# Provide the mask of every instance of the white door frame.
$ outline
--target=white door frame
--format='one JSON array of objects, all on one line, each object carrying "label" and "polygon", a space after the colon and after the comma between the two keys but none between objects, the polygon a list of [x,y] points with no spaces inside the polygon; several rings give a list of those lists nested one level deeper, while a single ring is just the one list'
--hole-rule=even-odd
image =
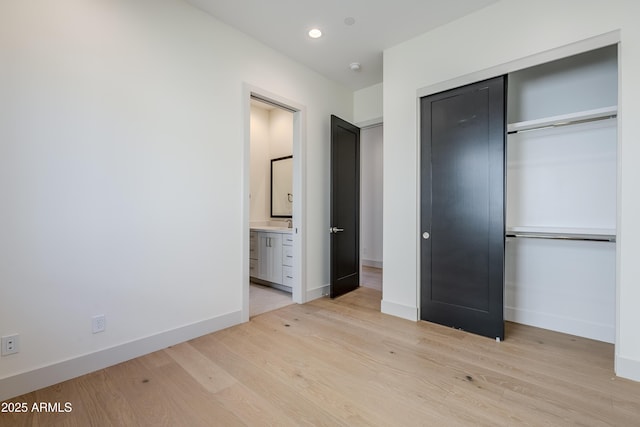
[{"label": "white door frame", "polygon": [[292,301],[301,304],[307,302],[306,275],[306,198],[304,189],[306,188],[306,169],[302,166],[306,164],[306,106],[258,87],[244,83],[242,104],[244,111],[243,183],[242,188],[242,250],[243,286],[242,297],[242,322],[248,322],[250,310],[249,303],[249,238],[250,206],[250,101],[253,96],[293,112],[293,220],[294,256],[293,267],[294,277],[292,289]]}]

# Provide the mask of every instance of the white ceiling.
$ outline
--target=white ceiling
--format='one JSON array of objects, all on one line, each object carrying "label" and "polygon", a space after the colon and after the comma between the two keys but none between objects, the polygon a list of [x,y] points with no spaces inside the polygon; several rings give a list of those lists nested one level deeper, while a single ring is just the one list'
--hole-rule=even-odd
[{"label": "white ceiling", "polygon": [[[328,78],[355,90],[382,82],[382,54],[383,50],[494,3],[498,0],[272,0],[186,0],[186,1],[273,48],[317,71]],[[319,39],[310,39],[306,32],[315,27],[321,29],[324,35]],[[361,70],[356,72],[350,70],[349,65],[354,62],[361,63]],[[345,23],[345,18],[352,18],[356,21],[351,26]]]}]

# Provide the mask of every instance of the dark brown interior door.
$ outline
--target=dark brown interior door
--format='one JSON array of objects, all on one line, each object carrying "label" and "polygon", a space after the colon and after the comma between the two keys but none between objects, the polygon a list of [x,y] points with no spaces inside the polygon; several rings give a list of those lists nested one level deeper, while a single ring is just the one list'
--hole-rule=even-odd
[{"label": "dark brown interior door", "polygon": [[421,319],[492,337],[504,339],[503,296],[504,283],[505,181],[505,111],[506,77],[500,77],[426,97],[421,100]]},{"label": "dark brown interior door", "polygon": [[360,156],[359,152],[360,132],[359,128],[337,117],[331,115],[331,174],[330,253],[330,297],[334,298],[351,291],[359,287],[359,224],[360,184],[359,179],[360,173],[359,168]]}]

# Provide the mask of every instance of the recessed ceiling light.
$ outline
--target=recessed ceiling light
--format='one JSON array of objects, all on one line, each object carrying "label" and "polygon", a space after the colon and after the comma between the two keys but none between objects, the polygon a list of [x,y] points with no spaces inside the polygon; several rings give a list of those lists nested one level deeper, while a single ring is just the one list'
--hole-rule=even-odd
[{"label": "recessed ceiling light", "polygon": [[322,36],[322,32],[319,29],[315,28],[313,29],[311,29],[308,33],[309,37],[314,38],[318,38]]},{"label": "recessed ceiling light", "polygon": [[361,67],[361,64],[357,62],[354,62],[350,64],[349,67],[352,71],[360,71]]},{"label": "recessed ceiling light", "polygon": [[348,17],[344,19],[344,21],[345,25],[350,26],[354,24],[355,24],[355,19],[352,17]]}]

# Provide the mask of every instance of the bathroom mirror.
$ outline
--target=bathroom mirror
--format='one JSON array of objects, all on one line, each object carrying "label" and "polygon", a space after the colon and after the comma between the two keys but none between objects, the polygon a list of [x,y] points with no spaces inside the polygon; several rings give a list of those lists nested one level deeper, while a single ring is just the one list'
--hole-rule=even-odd
[{"label": "bathroom mirror", "polygon": [[292,156],[288,156],[271,160],[271,217],[280,218],[292,218],[293,193],[292,187],[293,177],[293,160]]}]

